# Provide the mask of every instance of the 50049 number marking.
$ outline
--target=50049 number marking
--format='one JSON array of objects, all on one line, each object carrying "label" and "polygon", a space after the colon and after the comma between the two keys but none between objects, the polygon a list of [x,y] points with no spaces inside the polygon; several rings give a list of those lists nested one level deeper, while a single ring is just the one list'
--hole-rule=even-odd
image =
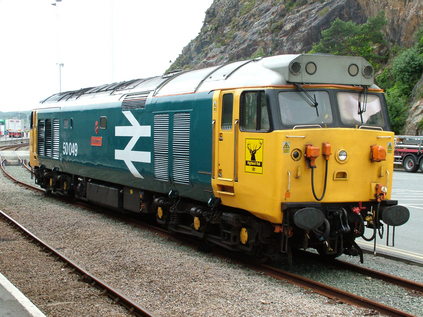
[{"label": "50049 number marking", "polygon": [[78,152],[78,145],[77,143],[65,142],[63,144],[63,155],[76,156],[77,156]]}]

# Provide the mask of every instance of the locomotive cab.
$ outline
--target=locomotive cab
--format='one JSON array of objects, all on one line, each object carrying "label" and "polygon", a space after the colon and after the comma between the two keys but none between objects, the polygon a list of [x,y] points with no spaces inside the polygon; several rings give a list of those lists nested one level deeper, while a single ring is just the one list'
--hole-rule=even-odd
[{"label": "locomotive cab", "polygon": [[[271,87],[224,90],[215,93],[213,112],[214,128],[212,183],[214,191],[221,200],[223,205],[248,211],[252,214],[273,224],[273,232],[281,232],[282,239],[281,248],[282,252],[289,252],[289,247],[302,248],[313,247],[325,255],[362,254],[354,239],[363,236],[369,240],[376,238],[375,230],[380,229],[384,223],[389,226],[399,226],[409,219],[409,211],[391,199],[394,143],[394,135],[391,131],[383,92],[373,84],[373,68],[363,58],[303,55],[284,65],[269,61],[266,65],[287,78],[286,84]],[[253,235],[266,235],[247,225],[243,230]],[[364,235],[365,226],[371,229],[370,239]]]}]

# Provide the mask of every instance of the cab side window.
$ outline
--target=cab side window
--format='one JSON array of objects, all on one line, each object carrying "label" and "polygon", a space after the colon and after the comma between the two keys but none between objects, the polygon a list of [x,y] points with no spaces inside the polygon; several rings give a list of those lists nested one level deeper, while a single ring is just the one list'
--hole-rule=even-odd
[{"label": "cab side window", "polygon": [[223,94],[222,106],[222,110],[221,129],[224,130],[231,130],[232,128],[233,105],[233,93]]},{"label": "cab side window", "polygon": [[241,103],[240,107],[241,115],[241,130],[246,131],[258,131],[265,132],[270,130],[270,124],[267,101],[266,95],[264,91],[246,91],[241,96]]},{"label": "cab side window", "polygon": [[106,129],[107,127],[107,117],[103,116],[101,116],[99,121],[100,121],[99,123],[100,129]]}]

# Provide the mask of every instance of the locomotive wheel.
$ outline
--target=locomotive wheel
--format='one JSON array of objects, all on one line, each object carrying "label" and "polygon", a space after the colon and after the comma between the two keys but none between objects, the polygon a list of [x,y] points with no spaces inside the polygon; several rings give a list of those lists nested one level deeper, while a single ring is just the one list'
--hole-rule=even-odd
[{"label": "locomotive wheel", "polygon": [[419,167],[418,163],[417,165],[417,161],[415,157],[416,156],[410,155],[406,157],[405,157],[403,161],[403,165],[404,169],[408,172],[416,172]]}]

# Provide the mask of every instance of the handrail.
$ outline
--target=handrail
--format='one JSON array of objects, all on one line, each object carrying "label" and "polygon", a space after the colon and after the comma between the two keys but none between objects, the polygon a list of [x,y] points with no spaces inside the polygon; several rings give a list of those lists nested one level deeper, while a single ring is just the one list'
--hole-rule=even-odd
[{"label": "handrail", "polygon": [[211,169],[212,175],[212,179],[215,179],[215,138],[216,124],[216,120],[212,120],[212,165]]},{"label": "handrail", "polygon": [[383,128],[381,127],[375,126],[371,126],[361,125],[360,124],[359,129],[365,128],[366,129],[379,130],[383,131]]},{"label": "handrail", "polygon": [[294,129],[301,128],[322,128],[322,126],[318,124],[314,124],[310,125],[296,125],[292,128]]},{"label": "handrail", "polygon": [[234,181],[237,182],[238,180],[238,169],[237,165],[238,159],[238,133],[239,121],[237,118],[234,122]]}]

